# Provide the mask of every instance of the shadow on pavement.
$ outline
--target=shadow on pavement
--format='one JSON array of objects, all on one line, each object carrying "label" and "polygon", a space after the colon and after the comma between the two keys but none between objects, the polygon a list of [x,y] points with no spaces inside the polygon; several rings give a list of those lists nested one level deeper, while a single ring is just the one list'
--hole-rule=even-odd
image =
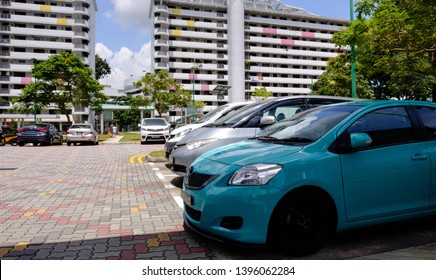
[{"label": "shadow on pavement", "polygon": [[19,243],[11,247],[0,247],[0,259],[5,260],[9,259],[24,260],[128,260],[140,259],[149,260],[206,260],[215,259],[214,255],[203,241],[184,231],[171,232],[141,235],[133,235],[73,241],[53,243]]}]

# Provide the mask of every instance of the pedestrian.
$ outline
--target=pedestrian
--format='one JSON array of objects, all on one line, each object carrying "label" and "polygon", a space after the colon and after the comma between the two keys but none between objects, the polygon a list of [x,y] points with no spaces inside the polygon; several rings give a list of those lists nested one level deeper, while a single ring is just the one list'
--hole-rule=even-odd
[{"label": "pedestrian", "polygon": [[116,138],[117,130],[116,124],[115,123],[112,127],[112,134],[114,138]]},{"label": "pedestrian", "polygon": [[109,135],[112,139],[113,133],[112,135],[113,129],[113,125],[114,127],[113,123],[110,123],[109,129],[108,132]]}]

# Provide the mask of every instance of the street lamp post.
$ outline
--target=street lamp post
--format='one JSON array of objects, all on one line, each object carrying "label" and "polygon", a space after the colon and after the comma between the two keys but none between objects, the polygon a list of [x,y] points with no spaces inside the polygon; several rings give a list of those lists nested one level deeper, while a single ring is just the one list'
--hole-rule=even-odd
[{"label": "street lamp post", "polygon": [[[33,108],[34,120],[35,125],[36,123],[36,103],[37,87],[38,89],[37,81],[38,83],[36,76],[35,78],[36,92],[34,94],[34,101]],[[37,60],[36,59],[32,59],[33,65],[33,70],[35,73],[37,62]]]},{"label": "street lamp post", "polygon": [[[355,98],[357,94],[356,93],[356,87],[357,89],[356,80],[356,74],[355,55],[355,47],[354,42],[351,46],[351,66],[352,84],[351,89],[352,97]],[[351,25],[354,19],[354,5],[353,0],[350,0],[350,25]]]},{"label": "street lamp post", "polygon": [[193,123],[195,120],[195,110],[196,112],[195,103],[195,70],[199,69],[198,68],[198,66],[195,60],[191,68],[192,87],[192,118],[191,122]]}]

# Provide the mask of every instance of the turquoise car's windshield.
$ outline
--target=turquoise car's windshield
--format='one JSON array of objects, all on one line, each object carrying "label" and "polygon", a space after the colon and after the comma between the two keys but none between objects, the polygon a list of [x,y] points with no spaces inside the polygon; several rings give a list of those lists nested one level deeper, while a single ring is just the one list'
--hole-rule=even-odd
[{"label": "turquoise car's windshield", "polygon": [[314,108],[292,116],[280,122],[270,126],[258,134],[255,138],[262,141],[272,141],[309,143],[317,140],[337,124],[351,113],[359,109],[362,106],[356,105],[341,105],[339,106],[326,106]]}]

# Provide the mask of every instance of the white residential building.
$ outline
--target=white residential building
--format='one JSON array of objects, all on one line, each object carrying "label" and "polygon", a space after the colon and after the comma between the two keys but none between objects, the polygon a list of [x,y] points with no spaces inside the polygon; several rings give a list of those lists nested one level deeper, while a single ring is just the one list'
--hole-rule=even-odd
[{"label": "white residential building", "polygon": [[324,71],[328,60],[337,56],[339,50],[331,41],[332,35],[349,24],[348,20],[324,17],[313,14],[300,8],[288,6],[276,0],[150,0],[150,17],[154,19],[154,30],[152,40],[153,71],[163,70],[167,72],[187,89],[195,91],[195,100],[202,100],[208,105],[204,108],[207,112],[218,104],[217,95],[212,91],[218,84],[231,86],[223,101],[234,102],[249,99],[252,92],[257,88],[264,87],[275,96],[310,94],[310,87]]},{"label": "white residential building", "polygon": [[[12,114],[12,98],[19,95],[22,88],[33,80],[31,73],[34,60],[39,61],[46,60],[49,56],[63,52],[71,52],[79,56],[86,64],[95,70],[95,14],[97,9],[96,0],[0,0],[0,117],[0,122],[9,119],[14,119],[19,122],[33,122],[33,115]],[[38,120],[62,123],[67,121],[65,116],[55,114],[55,108],[38,112],[37,116]],[[92,116],[88,108],[83,108],[75,105],[71,113],[72,120],[78,122],[91,120]]]}]

